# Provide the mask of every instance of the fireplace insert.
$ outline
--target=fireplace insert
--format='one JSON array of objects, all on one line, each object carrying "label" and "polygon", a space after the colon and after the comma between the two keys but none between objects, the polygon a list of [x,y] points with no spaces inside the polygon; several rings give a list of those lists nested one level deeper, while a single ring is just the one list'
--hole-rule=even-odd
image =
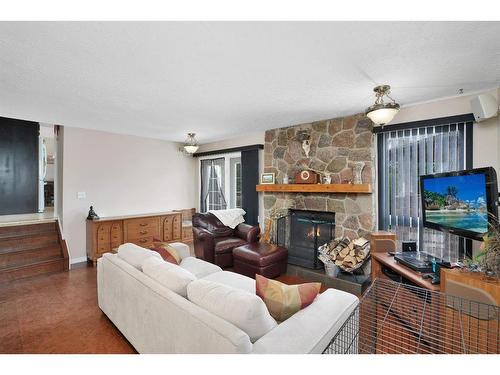
[{"label": "fireplace insert", "polygon": [[288,220],[283,220],[284,223],[289,222],[287,248],[288,246],[288,263],[313,269],[319,269],[323,267],[322,263],[318,258],[318,247],[332,240],[335,235],[335,213],[329,212],[302,210],[291,209],[289,215]]}]

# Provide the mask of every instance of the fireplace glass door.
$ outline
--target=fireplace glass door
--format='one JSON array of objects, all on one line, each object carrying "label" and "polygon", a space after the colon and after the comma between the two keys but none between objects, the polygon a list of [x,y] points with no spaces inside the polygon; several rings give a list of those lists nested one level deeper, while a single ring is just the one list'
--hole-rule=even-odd
[{"label": "fireplace glass door", "polygon": [[290,217],[290,226],[289,263],[309,268],[315,269],[322,268],[322,264],[318,259],[318,247],[330,241],[334,238],[335,230],[335,214],[328,212],[307,211],[299,210],[291,210]]}]

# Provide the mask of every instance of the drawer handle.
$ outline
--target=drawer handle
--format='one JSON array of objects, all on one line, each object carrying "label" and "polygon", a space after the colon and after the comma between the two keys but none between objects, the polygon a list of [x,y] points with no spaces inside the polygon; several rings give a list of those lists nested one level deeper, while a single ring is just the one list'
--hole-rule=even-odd
[{"label": "drawer handle", "polygon": [[147,230],[144,230],[139,232],[141,235],[147,234],[149,232]]},{"label": "drawer handle", "polygon": [[140,223],[139,225],[143,227],[149,225],[146,223]]},{"label": "drawer handle", "polygon": [[148,241],[147,239],[140,239],[139,241],[140,243],[144,243]]}]

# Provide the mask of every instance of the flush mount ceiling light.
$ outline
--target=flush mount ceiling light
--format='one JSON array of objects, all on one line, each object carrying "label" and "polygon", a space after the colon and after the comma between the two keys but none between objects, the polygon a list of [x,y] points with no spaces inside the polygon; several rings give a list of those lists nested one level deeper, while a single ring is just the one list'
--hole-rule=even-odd
[{"label": "flush mount ceiling light", "polygon": [[195,133],[187,133],[188,136],[185,142],[184,143],[183,147],[186,153],[190,154],[194,154],[198,149],[199,147],[198,143],[195,138]]},{"label": "flush mount ceiling light", "polygon": [[[367,117],[371,119],[374,124],[383,126],[393,120],[393,119],[400,109],[400,105],[396,103],[394,99],[389,96],[390,92],[390,85],[382,85],[376,86],[373,90],[376,94],[376,99],[373,105],[366,109],[365,113]],[[384,96],[388,98],[391,102],[384,103]]]}]

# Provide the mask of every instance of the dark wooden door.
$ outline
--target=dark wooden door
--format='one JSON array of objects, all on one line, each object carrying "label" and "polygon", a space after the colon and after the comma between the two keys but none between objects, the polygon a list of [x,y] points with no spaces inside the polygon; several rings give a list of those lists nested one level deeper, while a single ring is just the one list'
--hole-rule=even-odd
[{"label": "dark wooden door", "polygon": [[39,170],[38,147],[39,127],[39,123],[0,117],[0,215],[12,214],[33,213],[38,211],[38,182]]}]

